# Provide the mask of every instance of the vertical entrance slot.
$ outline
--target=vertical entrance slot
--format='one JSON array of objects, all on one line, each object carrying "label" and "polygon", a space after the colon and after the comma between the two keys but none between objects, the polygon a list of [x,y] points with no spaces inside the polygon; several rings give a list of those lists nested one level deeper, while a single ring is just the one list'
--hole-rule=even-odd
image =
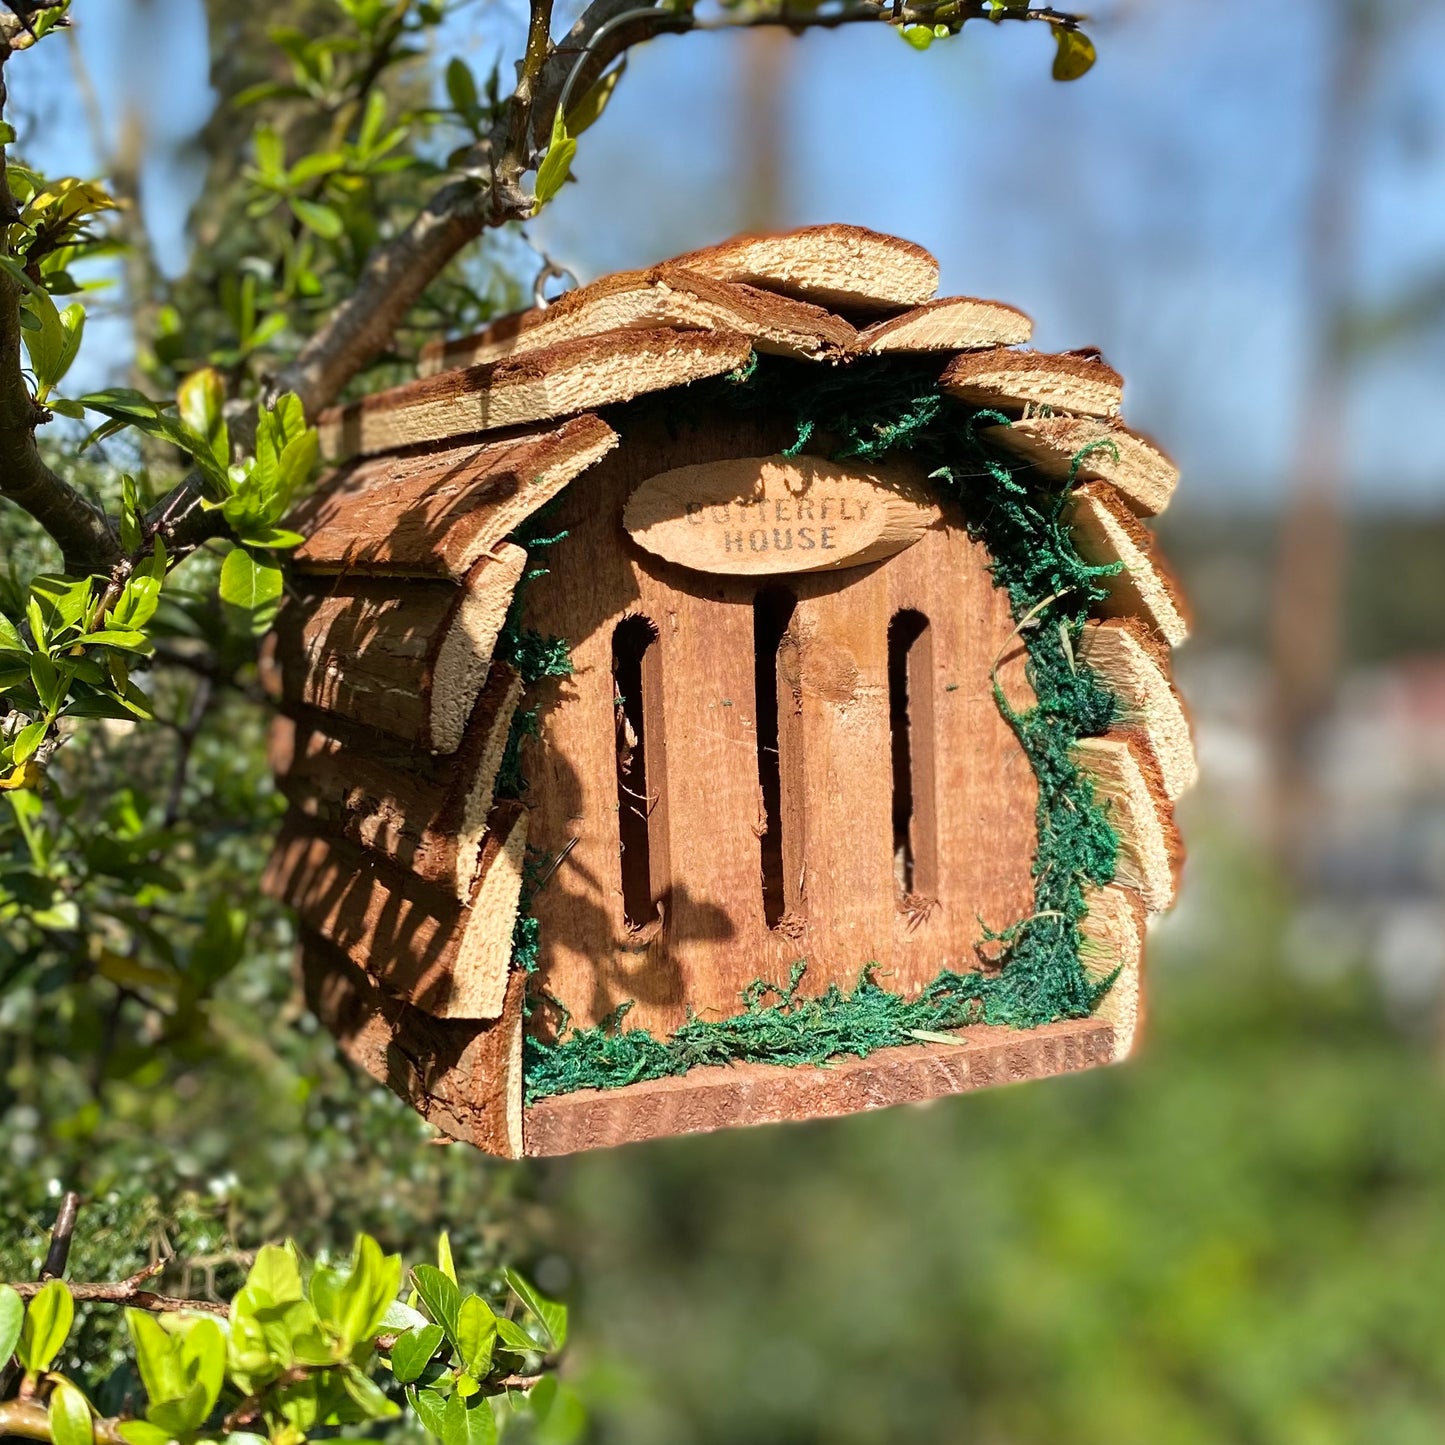
[{"label": "vertical entrance slot", "polygon": [[891,619],[888,636],[888,660],[893,796],[892,814],[894,875],[899,897],[937,897],[938,878],[935,767],[935,736],[932,635],[927,617],[916,610],[902,610]]},{"label": "vertical entrance slot", "polygon": [[648,618],[636,615],[624,618],[614,630],[612,660],[616,740],[619,842],[624,920],[629,929],[639,930],[656,919],[660,857],[653,845],[653,833],[660,801],[662,753],[657,628]]},{"label": "vertical entrance slot", "polygon": [[754,604],[755,697],[761,817],[760,853],[764,915],[768,927],[778,927],[787,915],[802,912],[803,879],[803,827],[801,773],[801,696],[798,648],[792,629],[797,597],[787,588],[771,587],[758,592]]}]

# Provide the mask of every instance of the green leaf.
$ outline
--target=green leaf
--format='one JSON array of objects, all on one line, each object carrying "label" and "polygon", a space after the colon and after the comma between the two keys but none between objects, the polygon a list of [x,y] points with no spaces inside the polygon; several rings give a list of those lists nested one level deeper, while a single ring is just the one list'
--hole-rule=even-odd
[{"label": "green leaf", "polygon": [[1052,69],[1053,80],[1064,82],[1076,80],[1088,72],[1096,62],[1096,49],[1089,37],[1077,29],[1056,25],[1054,29],[1056,52]]},{"label": "green leaf", "polygon": [[39,748],[50,725],[46,720],[42,719],[29,724],[16,735],[12,745],[12,764],[18,766],[29,760]]},{"label": "green leaf", "polygon": [[305,540],[304,535],[288,529],[272,526],[262,526],[239,533],[240,539],[249,545],[280,550],[287,550],[301,545]]},{"label": "green leaf", "polygon": [[81,645],[91,646],[98,645],[108,645],[130,650],[144,650],[148,645],[148,640],[143,632],[121,629],[103,629],[97,632],[83,635],[77,642]]},{"label": "green leaf", "polygon": [[53,1445],[94,1445],[94,1423],[90,1407],[83,1393],[69,1380],[61,1379],[56,1382],[49,1398],[47,1414]]},{"label": "green leaf", "polygon": [[146,1411],[147,1420],[164,1430],[174,1439],[180,1439],[194,1433],[204,1421],[209,1411],[206,1401],[206,1388],[199,1380],[188,1386],[180,1398],[152,1404]]},{"label": "green leaf", "polygon": [[554,119],[553,127],[547,152],[537,171],[535,187],[535,200],[538,210],[557,194],[568,177],[577,146],[575,138],[568,134],[565,118],[559,110]]},{"label": "green leaf", "polygon": [[230,446],[228,430],[224,417],[225,383],[215,368],[205,367],[189,374],[181,382],[177,390],[178,411],[183,425],[207,446],[211,455],[222,469],[228,467],[230,462]]},{"label": "green leaf", "polygon": [[283,575],[279,568],[255,557],[243,548],[237,547],[228,554],[222,566],[219,585],[219,593],[222,604],[240,629],[257,636],[265,632],[276,615],[283,590]]},{"label": "green leaf", "polygon": [[129,683],[125,693],[104,689],[94,694],[74,699],[66,706],[62,715],[68,718],[107,718],[127,721],[153,719],[153,712],[148,699]]},{"label": "green leaf", "polygon": [[152,618],[158,608],[162,586],[161,579],[148,572],[138,571],[129,576],[119,598],[106,619],[107,626],[125,631],[138,631]]},{"label": "green leaf", "polygon": [[445,1332],[439,1324],[430,1324],[418,1329],[409,1331],[398,1338],[392,1350],[390,1361],[394,1377],[401,1383],[409,1384],[418,1379],[433,1356],[441,1346]]},{"label": "green leaf", "polygon": [[31,650],[25,645],[25,639],[20,636],[20,630],[4,613],[0,611],[0,652],[17,652],[24,656]]},{"label": "green leaf", "polygon": [[554,1349],[560,1350],[565,1344],[568,1331],[568,1311],[566,1306],[543,1295],[515,1270],[508,1269],[505,1273],[508,1284],[523,1304],[539,1319],[551,1340]]},{"label": "green leaf", "polygon": [[139,1309],[127,1308],[125,1317],[135,1353],[137,1369],[151,1405],[156,1406],[181,1398],[186,1392],[187,1382],[181,1356],[180,1343],[167,1333],[153,1316]]},{"label": "green leaf", "polygon": [[445,73],[445,86],[454,109],[470,122],[479,112],[480,108],[478,92],[471,69],[461,57],[454,57],[448,64]]},{"label": "green leaf", "polygon": [[362,1234],[356,1240],[351,1271],[338,1292],[334,1322],[347,1350],[375,1335],[390,1303],[396,1296],[401,1283],[402,1265],[400,1255],[384,1256],[375,1239]]},{"label": "green leaf", "polygon": [[15,1353],[22,1331],[25,1313],[24,1305],[17,1291],[7,1284],[0,1284],[0,1371]]},{"label": "green leaf", "polygon": [[155,1425],[143,1420],[129,1420],[118,1423],[116,1432],[130,1445],[170,1445],[171,1437],[168,1432]]},{"label": "green leaf", "polygon": [[317,153],[303,158],[289,170],[288,181],[292,186],[299,187],[326,175],[333,173],[344,168],[346,164],[346,157],[339,152]]},{"label": "green leaf", "polygon": [[930,26],[914,24],[903,27],[899,32],[903,40],[915,49],[922,51],[926,50],[932,45],[935,38],[933,30]]},{"label": "green leaf", "polygon": [[453,1283],[457,1283],[457,1276],[448,1232],[444,1229],[438,1237],[437,1254],[437,1261],[438,1267]]},{"label": "green leaf", "polygon": [[78,353],[83,337],[86,320],[85,309],[78,303],[73,303],[60,313],[60,321],[65,334],[58,369],[52,385],[57,384],[69,371]]},{"label": "green leaf", "polygon": [[458,1311],[455,1341],[462,1365],[469,1374],[479,1377],[485,1376],[490,1369],[493,1351],[497,1335],[496,1317],[485,1301],[475,1294],[469,1294],[462,1301]]},{"label": "green leaf", "polygon": [[394,1418],[401,1413],[396,1403],[388,1398],[378,1385],[355,1366],[346,1369],[342,1377],[343,1389],[368,1420]]},{"label": "green leaf", "polygon": [[43,291],[29,276],[20,264],[7,254],[0,253],[0,268],[24,291],[32,296]]},{"label": "green leaf", "polygon": [[31,595],[39,605],[44,622],[47,640],[52,644],[68,630],[79,627],[89,608],[92,592],[92,583],[89,577],[74,579],[51,575],[42,575],[33,579],[30,588]]},{"label": "green leaf", "polygon": [[441,1435],[443,1445],[493,1445],[497,1437],[496,1423],[487,1397],[479,1395],[467,1400],[455,1392],[447,1402],[443,1413]]},{"label": "green leaf", "polygon": [[425,1429],[434,1436],[441,1437],[443,1429],[446,1404],[446,1397],[434,1390],[408,1388],[407,1397]]},{"label": "green leaf", "polygon": [[600,118],[626,68],[625,57],[623,62],[600,78],[569,111],[566,118],[566,130],[573,137],[580,136]]},{"label": "green leaf", "polygon": [[67,1286],[61,1280],[50,1280],[31,1299],[26,1315],[17,1352],[26,1371],[35,1375],[48,1370],[68,1338],[74,1316],[74,1302]]},{"label": "green leaf", "polygon": [[498,1317],[497,1322],[498,1338],[508,1350],[519,1353],[540,1352],[543,1347],[527,1331],[514,1321],[505,1317]]},{"label": "green leaf", "polygon": [[30,656],[30,671],[32,683],[43,708],[50,714],[57,712],[63,698],[65,687],[58,669],[48,654],[37,652]]},{"label": "green leaf", "polygon": [[[398,1334],[414,1329],[425,1327],[430,1322],[425,1315],[405,1301],[398,1299],[390,1303],[382,1320],[382,1330]],[[416,1297],[413,1291],[412,1298]]]},{"label": "green leaf", "polygon": [[188,1322],[182,1339],[181,1352],[182,1365],[188,1378],[201,1388],[203,1406],[198,1424],[206,1418],[214,1407],[224,1386],[227,1352],[225,1335],[216,1319],[199,1318]]},{"label": "green leaf", "polygon": [[142,542],[138,488],[134,477],[128,474],[122,474],[122,512],[120,520],[120,538],[123,549],[129,554],[138,551]]},{"label": "green leaf", "polygon": [[245,1288],[264,1290],[272,1303],[279,1304],[302,1299],[304,1295],[299,1267],[295,1258],[285,1247],[267,1243],[259,1250],[245,1281]]},{"label": "green leaf", "polygon": [[24,341],[42,398],[58,381],[63,372],[62,363],[67,344],[66,330],[53,300],[43,288],[34,288],[21,304],[39,324],[38,328],[26,328]]},{"label": "green leaf", "polygon": [[458,1285],[435,1267],[421,1263],[412,1269],[412,1279],[418,1295],[434,1321],[442,1326],[454,1343],[461,1296]]},{"label": "green leaf", "polygon": [[300,222],[323,239],[336,240],[344,234],[344,225],[341,215],[332,207],[322,203],[294,196],[290,201],[290,208]]},{"label": "green leaf", "polygon": [[284,183],[285,173],[284,146],[279,134],[270,126],[263,125],[256,128],[254,140],[258,170],[266,181]]}]

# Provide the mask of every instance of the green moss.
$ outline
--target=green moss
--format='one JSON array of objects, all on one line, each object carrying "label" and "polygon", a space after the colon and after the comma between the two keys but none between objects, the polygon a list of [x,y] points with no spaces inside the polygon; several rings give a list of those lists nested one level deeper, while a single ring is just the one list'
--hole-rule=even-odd
[{"label": "green moss", "polygon": [[1106,731],[1115,715],[1115,698],[1073,652],[1091,606],[1105,595],[1103,579],[1118,568],[1085,564],[1061,515],[1072,482],[1050,489],[1029,472],[1009,466],[978,437],[978,426],[1008,419],[957,404],[938,393],[938,361],[878,357],[836,369],[764,358],[744,373],[651,402],[674,422],[720,408],[791,412],[798,428],[790,453],[820,449],[837,460],[909,455],[924,466],[942,497],[957,504],[969,532],[988,549],[995,584],[1005,590],[1024,645],[1037,705],[1016,713],[996,686],[995,699],[1020,740],[1039,784],[1033,910],[1027,917],[995,929],[981,919],[982,939],[999,945],[1001,972],[959,974],[944,969],[916,998],[905,998],[881,988],[866,968],[853,991],[832,987],[817,998],[798,998],[801,965],[785,987],[758,982],[742,1000],[743,1012],[722,1021],[691,1019],[668,1039],[621,1026],[625,1008],[599,1027],[567,1031],[555,1044],[525,1039],[524,1068],[528,1101],[584,1087],[612,1087],[686,1072],[697,1065],[744,1061],[807,1065],[914,1041],[916,1034],[981,1021],[1025,1028],[1089,1014],[1112,981],[1090,974],[1080,957],[1085,888],[1112,880],[1119,845],[1105,807],[1071,757],[1076,740]]}]

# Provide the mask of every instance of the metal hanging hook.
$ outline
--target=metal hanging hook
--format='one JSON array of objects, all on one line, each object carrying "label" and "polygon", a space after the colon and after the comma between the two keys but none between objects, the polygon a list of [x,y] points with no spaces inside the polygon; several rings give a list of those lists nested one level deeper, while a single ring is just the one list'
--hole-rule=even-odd
[{"label": "metal hanging hook", "polygon": [[546,294],[547,283],[551,280],[560,280],[565,282],[564,291],[575,289],[579,284],[578,279],[574,272],[542,253],[543,266],[538,273],[533,285],[533,303],[535,308],[545,310],[553,298],[548,298]]}]

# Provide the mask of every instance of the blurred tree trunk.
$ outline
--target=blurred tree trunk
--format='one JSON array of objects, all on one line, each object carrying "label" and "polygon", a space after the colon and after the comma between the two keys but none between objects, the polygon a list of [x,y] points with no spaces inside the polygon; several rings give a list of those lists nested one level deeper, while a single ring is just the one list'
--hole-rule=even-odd
[{"label": "blurred tree trunk", "polygon": [[1350,440],[1348,410],[1351,361],[1346,336],[1352,305],[1367,157],[1367,110],[1378,54],[1381,23],[1378,0],[1335,0],[1318,136],[1316,169],[1304,236],[1303,283],[1309,340],[1290,486],[1281,518],[1272,620],[1271,798],[1270,823],[1277,854],[1287,873],[1299,883],[1307,871],[1310,840],[1321,811],[1315,752],[1319,729],[1333,703],[1340,665],[1348,543],[1343,513]]},{"label": "blurred tree trunk", "polygon": [[785,178],[788,86],[793,70],[795,37],[783,30],[759,29],[743,35],[741,51],[742,79],[739,97],[738,159],[738,209],[740,230],[751,231],[776,229],[786,222]]}]

